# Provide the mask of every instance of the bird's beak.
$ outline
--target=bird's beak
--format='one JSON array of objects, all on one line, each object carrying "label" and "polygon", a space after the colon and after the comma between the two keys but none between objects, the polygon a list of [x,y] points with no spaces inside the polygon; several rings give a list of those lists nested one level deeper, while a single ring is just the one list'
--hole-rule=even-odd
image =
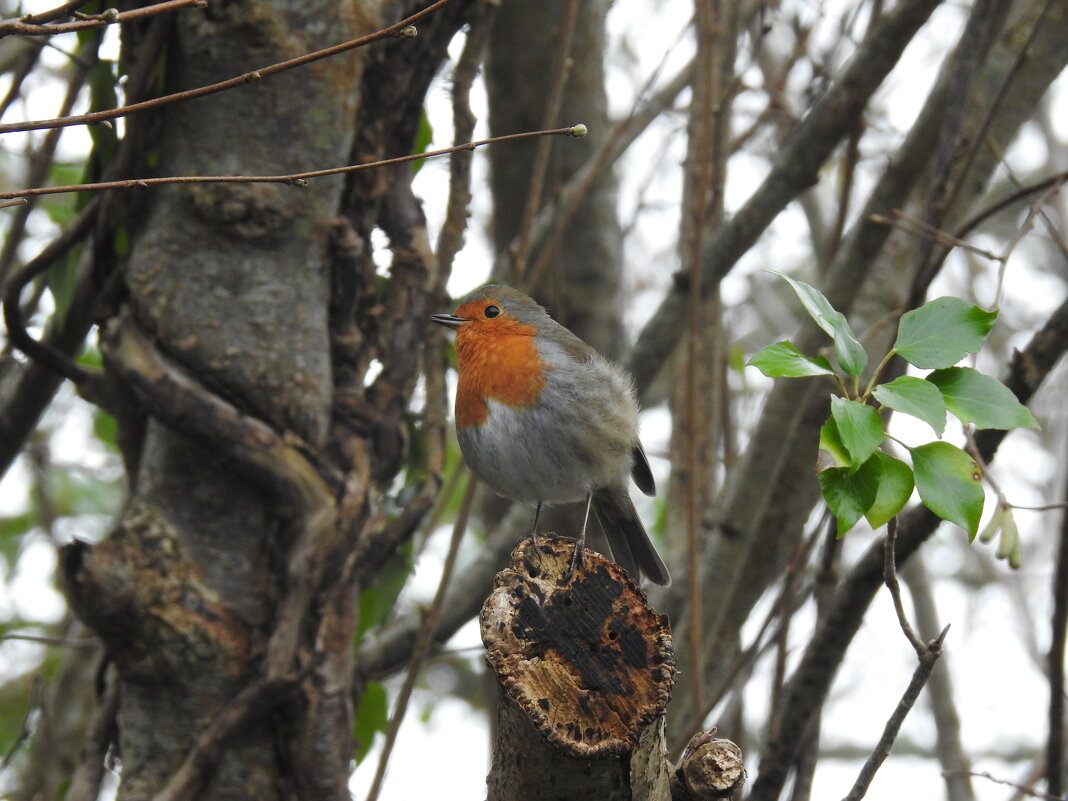
[{"label": "bird's beak", "polygon": [[435,314],[430,317],[432,321],[440,325],[453,329],[457,329],[464,324],[470,321],[470,319],[458,316],[454,314]]}]

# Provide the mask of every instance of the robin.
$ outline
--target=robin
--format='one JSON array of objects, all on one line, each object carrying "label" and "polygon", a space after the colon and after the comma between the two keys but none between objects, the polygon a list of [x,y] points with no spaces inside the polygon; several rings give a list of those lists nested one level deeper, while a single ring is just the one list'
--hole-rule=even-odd
[{"label": "robin", "polygon": [[534,535],[542,503],[586,501],[586,514],[577,547],[580,554],[591,507],[601,523],[616,561],[638,581],[644,575],[659,586],[671,583],[668,570],[649,539],[628,493],[628,474],[646,495],[655,495],[655,482],[637,433],[638,408],[631,377],[549,316],[531,297],[506,285],[489,285],[476,290],[461,300],[454,314],[433,314],[432,321],[454,330],[459,375],[455,411],[457,435],[463,456],[475,475],[499,493],[516,501],[535,504]]}]

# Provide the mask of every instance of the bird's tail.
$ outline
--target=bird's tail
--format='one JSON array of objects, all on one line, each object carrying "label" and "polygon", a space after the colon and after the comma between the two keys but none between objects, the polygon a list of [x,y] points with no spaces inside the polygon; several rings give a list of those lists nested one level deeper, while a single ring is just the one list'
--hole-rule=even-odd
[{"label": "bird's tail", "polygon": [[653,545],[625,488],[601,488],[593,493],[592,506],[603,529],[614,560],[628,572],[635,581],[640,581],[643,575],[655,584],[666,586],[670,584],[669,571]]}]

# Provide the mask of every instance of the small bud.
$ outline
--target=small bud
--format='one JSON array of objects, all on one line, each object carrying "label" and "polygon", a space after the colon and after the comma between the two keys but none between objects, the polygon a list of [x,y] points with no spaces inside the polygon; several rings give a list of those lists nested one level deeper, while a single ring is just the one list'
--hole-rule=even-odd
[{"label": "small bud", "polygon": [[999,504],[996,508],[989,521],[978,536],[979,541],[983,543],[988,543],[994,538],[1001,527],[1004,514],[1004,507]]},{"label": "small bud", "polygon": [[1018,529],[1013,515],[1010,510],[1006,510],[1002,524],[1002,533],[996,553],[997,558],[1009,560],[1011,565],[1011,558],[1014,552],[1020,549]]},{"label": "small bud", "polygon": [[1022,544],[1018,535],[1016,538],[1015,544],[1009,555],[1008,562],[1012,569],[1019,569],[1022,565]]},{"label": "small bud", "polygon": [[418,29],[413,25],[408,25],[401,29],[398,34],[401,38],[410,39],[415,39],[418,35]]},{"label": "small bud", "polygon": [[569,130],[568,135],[577,138],[585,137],[589,131],[585,124],[580,123],[575,125]]},{"label": "small bud", "polygon": [[109,8],[102,12],[100,16],[103,21],[109,24],[115,23],[119,21],[119,11],[115,8]]},{"label": "small bud", "polygon": [[260,71],[254,71],[249,73],[244,76],[244,82],[249,83],[254,82],[260,80],[262,77]]}]

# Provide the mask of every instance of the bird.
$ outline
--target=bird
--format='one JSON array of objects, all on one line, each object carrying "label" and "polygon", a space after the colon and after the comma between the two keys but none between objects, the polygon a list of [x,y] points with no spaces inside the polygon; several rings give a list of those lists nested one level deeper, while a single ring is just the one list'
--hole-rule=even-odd
[{"label": "bird", "polygon": [[644,576],[657,585],[669,585],[670,572],[652,544],[630,497],[628,477],[647,495],[655,495],[655,482],[638,434],[638,406],[632,377],[558,322],[530,296],[506,284],[483,285],[460,300],[454,313],[432,315],[430,320],[454,331],[458,378],[455,409],[457,438],[465,461],[475,475],[502,496],[535,506],[534,537],[542,504],[586,501],[586,514],[575,550],[580,559],[591,507],[603,527],[614,559],[637,582]]}]

